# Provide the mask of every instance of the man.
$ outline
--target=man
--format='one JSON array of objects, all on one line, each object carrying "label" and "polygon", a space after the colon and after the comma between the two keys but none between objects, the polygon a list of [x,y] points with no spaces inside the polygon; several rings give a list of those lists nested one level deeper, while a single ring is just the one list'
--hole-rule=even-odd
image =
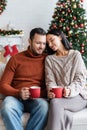
[{"label": "man", "polygon": [[[34,28],[30,33],[30,37],[29,41],[30,45],[27,50],[17,54],[15,56],[11,57],[8,63],[1,79],[0,86],[0,93],[4,94],[6,96],[2,104],[1,113],[2,117],[6,127],[6,130],[23,130],[23,128],[21,122],[21,117],[23,113],[24,112],[28,112],[30,113],[30,117],[26,126],[26,130],[44,130],[46,124],[48,111],[48,104],[46,100],[42,98],[44,98],[46,97],[46,93],[44,79],[44,63],[46,55],[43,53],[45,49],[46,45],[46,32],[41,28]],[[31,86],[40,86],[41,88],[41,98],[33,99],[30,98],[30,94],[29,89]]]}]

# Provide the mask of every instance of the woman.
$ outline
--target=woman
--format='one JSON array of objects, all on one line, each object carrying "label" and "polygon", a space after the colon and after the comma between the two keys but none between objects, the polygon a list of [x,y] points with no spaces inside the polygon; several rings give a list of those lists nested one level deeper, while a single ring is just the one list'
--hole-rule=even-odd
[{"label": "woman", "polygon": [[[50,49],[54,50],[54,54],[50,55],[47,56],[45,64],[46,80],[46,84],[48,92],[48,97],[50,100],[50,108],[48,120],[47,130],[60,130],[71,129],[73,117],[73,113],[85,108],[87,105],[87,93],[85,89],[86,78],[87,74],[85,65],[81,56],[80,52],[72,49],[68,41],[62,31],[61,31],[57,29],[53,29],[47,32],[47,43]],[[50,90],[54,87],[60,87],[60,86],[64,88],[63,91],[63,98],[55,98],[55,94]]]}]

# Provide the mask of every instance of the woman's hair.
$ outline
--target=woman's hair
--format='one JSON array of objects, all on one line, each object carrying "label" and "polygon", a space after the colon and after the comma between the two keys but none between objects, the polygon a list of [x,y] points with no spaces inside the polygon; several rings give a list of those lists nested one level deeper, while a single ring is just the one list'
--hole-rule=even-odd
[{"label": "woman's hair", "polygon": [[[48,31],[46,35],[51,34],[58,36],[61,36],[62,38],[62,43],[66,50],[69,50],[73,48],[71,47],[69,42],[63,32],[59,29],[52,29]],[[51,54],[55,53],[52,49],[51,50],[47,44],[47,53]]]}]

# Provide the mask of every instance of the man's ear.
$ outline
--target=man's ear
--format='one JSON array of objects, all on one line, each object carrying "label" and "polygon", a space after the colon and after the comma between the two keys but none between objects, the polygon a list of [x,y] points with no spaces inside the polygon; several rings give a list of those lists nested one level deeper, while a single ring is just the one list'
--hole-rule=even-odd
[{"label": "man's ear", "polygon": [[28,39],[28,42],[30,46],[31,44],[31,39]]}]

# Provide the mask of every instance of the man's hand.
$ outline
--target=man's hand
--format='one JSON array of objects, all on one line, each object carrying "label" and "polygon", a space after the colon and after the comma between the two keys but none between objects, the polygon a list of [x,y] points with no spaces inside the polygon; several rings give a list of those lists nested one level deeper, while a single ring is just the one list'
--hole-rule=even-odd
[{"label": "man's hand", "polygon": [[29,99],[30,95],[29,88],[27,87],[23,87],[20,91],[20,95],[21,99],[25,100]]}]

